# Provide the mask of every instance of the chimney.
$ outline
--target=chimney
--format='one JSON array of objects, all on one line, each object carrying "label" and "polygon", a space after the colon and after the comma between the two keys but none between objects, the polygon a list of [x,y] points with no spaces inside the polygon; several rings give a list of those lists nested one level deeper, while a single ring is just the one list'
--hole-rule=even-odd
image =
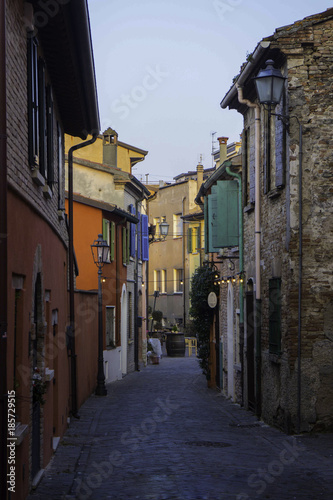
[{"label": "chimney", "polygon": [[103,163],[113,167],[117,167],[117,151],[118,135],[116,131],[110,128],[108,128],[103,134]]},{"label": "chimney", "polygon": [[202,164],[200,162],[197,166],[197,190],[199,191],[200,188],[203,182],[203,172],[204,168]]},{"label": "chimney", "polygon": [[227,142],[229,138],[227,137],[219,137],[218,139],[220,146],[220,165],[222,165],[227,158]]}]

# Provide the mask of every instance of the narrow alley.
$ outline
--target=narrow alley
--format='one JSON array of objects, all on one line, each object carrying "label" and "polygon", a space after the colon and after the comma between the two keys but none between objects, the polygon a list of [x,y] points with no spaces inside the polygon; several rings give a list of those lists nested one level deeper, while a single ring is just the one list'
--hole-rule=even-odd
[{"label": "narrow alley", "polygon": [[249,412],[227,400],[216,390],[208,389],[195,356],[182,358],[163,357],[158,365],[149,365],[141,371],[129,374],[120,381],[107,384],[107,397],[91,396],[80,409],[80,419],[71,421],[69,428],[45,472],[43,479],[29,500],[77,498],[81,499],[148,500],[194,499],[221,500],[271,499],[276,500],[327,500],[333,497],[333,434],[288,436],[260,422]]}]

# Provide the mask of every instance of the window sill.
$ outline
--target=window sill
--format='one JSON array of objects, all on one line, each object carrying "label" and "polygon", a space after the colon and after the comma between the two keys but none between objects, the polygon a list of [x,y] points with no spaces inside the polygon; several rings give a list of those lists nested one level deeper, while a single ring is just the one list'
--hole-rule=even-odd
[{"label": "window sill", "polygon": [[61,221],[65,219],[65,210],[61,209],[59,209],[57,213],[58,213],[58,220]]},{"label": "window sill", "polygon": [[182,292],[175,292],[172,294],[177,295],[181,295],[184,293]]},{"label": "window sill", "polygon": [[254,211],[254,207],[255,207],[254,203],[252,203],[248,204],[245,208],[244,206],[244,213],[250,213]]},{"label": "window sill", "polygon": [[281,354],[279,354],[269,353],[269,361],[275,364],[281,365],[279,364],[281,364]]},{"label": "window sill", "polygon": [[50,188],[46,183],[43,187],[43,194],[46,199],[52,199],[53,194],[51,189]]},{"label": "window sill", "polygon": [[268,194],[268,198],[271,199],[275,199],[281,196],[281,188],[277,188],[273,190],[271,190]]},{"label": "window sill", "polygon": [[38,186],[45,186],[45,179],[39,171],[38,167],[37,169],[36,167],[32,172],[32,178],[34,183]]}]

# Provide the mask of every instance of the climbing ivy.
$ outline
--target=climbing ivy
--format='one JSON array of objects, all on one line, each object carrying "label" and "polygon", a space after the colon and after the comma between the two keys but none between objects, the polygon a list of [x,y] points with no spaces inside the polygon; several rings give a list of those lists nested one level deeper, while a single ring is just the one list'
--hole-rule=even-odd
[{"label": "climbing ivy", "polygon": [[215,292],[217,296],[219,293],[219,286],[214,283],[216,270],[213,269],[212,265],[208,263],[196,269],[191,281],[190,300],[190,314],[192,318],[193,332],[196,335],[198,343],[198,356],[200,365],[207,379],[210,380],[209,360],[210,348],[210,328],[214,318],[214,309],[209,307],[207,299],[210,292]]}]

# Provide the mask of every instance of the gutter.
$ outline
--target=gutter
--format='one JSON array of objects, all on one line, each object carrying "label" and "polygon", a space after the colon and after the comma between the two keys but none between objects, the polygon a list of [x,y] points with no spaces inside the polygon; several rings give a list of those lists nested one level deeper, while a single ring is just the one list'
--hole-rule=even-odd
[{"label": "gutter", "polygon": [[8,424],[7,391],[7,278],[7,247],[8,243],[7,238],[7,138],[6,115],[6,16],[6,1],[0,2],[0,497],[5,499],[7,495],[7,428]]},{"label": "gutter", "polygon": [[267,50],[270,46],[270,41],[262,41],[259,42],[250,59],[241,73],[239,77],[235,83],[228,92],[223,99],[220,104],[221,108],[224,109],[229,105],[232,100],[237,97],[238,93],[238,87],[243,86],[246,81],[250,76],[253,70],[257,63]]},{"label": "gutter", "polygon": [[74,263],[73,225],[74,227],[73,214],[73,153],[74,151],[85,147],[92,144],[96,141],[98,135],[96,132],[91,139],[80,144],[72,146],[69,150],[68,155],[68,190],[69,224],[69,245],[68,249],[69,253],[69,283],[70,305],[70,323],[68,331],[68,334],[70,338],[71,377],[72,403],[72,414],[75,418],[79,418],[77,411],[78,410],[77,403],[77,380],[76,363],[75,340],[75,319],[74,296],[74,275],[73,271]]}]

